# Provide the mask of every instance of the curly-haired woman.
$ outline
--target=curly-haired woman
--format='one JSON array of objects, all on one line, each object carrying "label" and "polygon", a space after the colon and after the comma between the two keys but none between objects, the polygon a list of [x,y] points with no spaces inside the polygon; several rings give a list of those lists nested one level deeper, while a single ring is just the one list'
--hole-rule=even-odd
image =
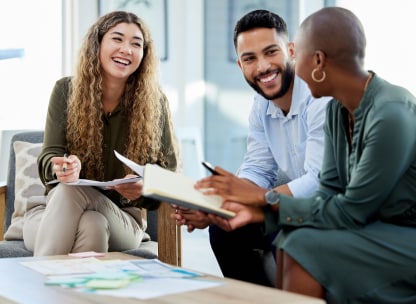
[{"label": "curly-haired woman", "polygon": [[[103,190],[87,186],[68,186],[64,182],[72,182],[81,178],[105,181],[131,176],[133,172],[129,171],[114,155],[114,149],[139,164],[156,163],[171,170],[176,170],[178,160],[175,137],[168,102],[159,85],[157,71],[158,60],[148,27],[141,19],[132,13],[119,11],[105,14],[89,29],[80,51],[76,75],[58,80],[55,85],[50,100],[46,122],[43,148],[38,160],[39,177],[46,186],[47,199],[46,207],[27,212],[24,227],[24,240],[27,248],[34,251],[34,256],[64,254],[71,252],[94,251],[102,252],[119,251],[136,248],[145,236],[146,223],[141,220],[141,208],[154,209],[159,206],[159,202],[141,196],[142,182],[131,182]],[[62,183],[51,186],[46,183],[56,178]]]}]

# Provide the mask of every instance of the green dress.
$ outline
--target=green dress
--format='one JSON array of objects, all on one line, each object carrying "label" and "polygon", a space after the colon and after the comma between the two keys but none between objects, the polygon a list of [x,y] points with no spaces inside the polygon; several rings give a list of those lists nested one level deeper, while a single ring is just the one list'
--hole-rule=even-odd
[{"label": "green dress", "polygon": [[282,196],[279,213],[266,212],[265,231],[282,230],[275,241],[276,245],[285,251],[302,265],[327,291],[331,298],[335,299],[337,303],[416,303],[416,98],[405,89],[388,83],[374,74],[367,90],[354,114],[355,118],[352,147],[349,147],[347,136],[349,129],[346,109],[336,100],[332,100],[328,105],[325,127],[325,145],[323,166],[320,175],[320,188],[313,197],[304,199]]}]

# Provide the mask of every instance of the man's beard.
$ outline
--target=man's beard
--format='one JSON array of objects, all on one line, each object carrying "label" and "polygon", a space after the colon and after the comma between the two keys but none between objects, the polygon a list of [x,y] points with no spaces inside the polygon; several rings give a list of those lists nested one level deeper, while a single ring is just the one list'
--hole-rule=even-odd
[{"label": "man's beard", "polygon": [[[245,78],[247,82],[258,94],[262,95],[265,99],[270,100],[272,100],[280,98],[285,95],[288,91],[294,76],[293,66],[289,63],[287,63],[286,66],[285,70],[283,72],[279,67],[276,71],[281,74],[281,86],[279,91],[272,95],[268,95],[264,92],[262,90],[257,84],[256,82],[253,82],[249,80],[245,77]],[[259,76],[270,73],[271,71],[272,70],[268,70],[265,72],[260,74]]]}]

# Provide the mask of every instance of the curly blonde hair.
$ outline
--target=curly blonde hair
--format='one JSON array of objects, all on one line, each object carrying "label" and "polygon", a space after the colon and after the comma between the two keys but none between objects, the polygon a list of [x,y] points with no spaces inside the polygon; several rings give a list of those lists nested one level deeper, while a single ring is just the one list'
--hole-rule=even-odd
[{"label": "curly blonde hair", "polygon": [[159,162],[162,166],[166,165],[166,158],[161,152],[161,140],[162,134],[161,119],[164,103],[168,106],[164,95],[159,87],[157,71],[159,59],[157,57],[154,44],[147,26],[139,17],[132,13],[120,11],[116,11],[107,14],[99,18],[95,24],[89,29],[81,47],[76,72],[72,80],[71,90],[68,104],[67,139],[69,151],[79,157],[83,165],[83,171],[86,178],[103,179],[104,166],[102,158],[103,134],[102,135],[103,125],[102,85],[101,64],[99,59],[100,47],[103,36],[112,28],[120,23],[133,23],[137,25],[143,34],[144,42],[144,52],[142,61],[138,69],[128,78],[124,92],[120,102],[122,110],[127,118],[129,129],[124,154],[130,159],[140,164]]}]

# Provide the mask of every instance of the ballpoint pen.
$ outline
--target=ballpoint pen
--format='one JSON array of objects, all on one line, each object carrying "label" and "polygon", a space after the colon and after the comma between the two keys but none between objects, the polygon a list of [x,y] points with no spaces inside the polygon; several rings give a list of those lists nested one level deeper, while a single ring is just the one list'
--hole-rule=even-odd
[{"label": "ballpoint pen", "polygon": [[62,172],[66,172],[67,167],[67,163],[66,161],[68,156],[66,152],[64,155],[64,164],[62,166]]}]

